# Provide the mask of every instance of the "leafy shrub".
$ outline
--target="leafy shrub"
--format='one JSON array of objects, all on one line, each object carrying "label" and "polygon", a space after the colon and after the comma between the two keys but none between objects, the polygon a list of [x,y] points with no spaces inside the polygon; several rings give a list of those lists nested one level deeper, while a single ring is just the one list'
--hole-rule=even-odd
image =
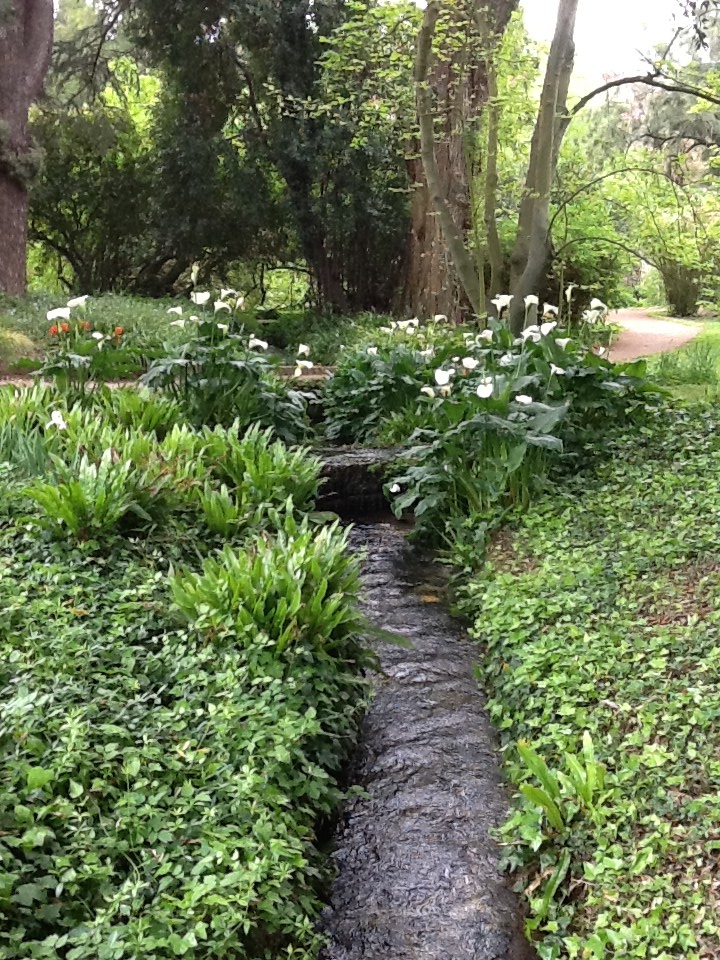
[{"label": "leafy shrub", "polygon": [[0,327],[0,364],[4,368],[13,368],[21,359],[32,357],[35,352],[35,347],[31,339],[18,331],[4,329]]},{"label": "leafy shrub", "polygon": [[463,330],[432,321],[421,326],[417,320],[394,322],[375,331],[363,346],[343,353],[333,377],[327,383],[324,393],[324,405],[327,440],[341,443],[366,443],[379,441],[389,417],[400,416],[413,406],[421,388],[433,383],[433,372],[436,367],[464,348]]},{"label": "leafy shrub", "polygon": [[150,524],[153,518],[147,510],[157,503],[158,477],[150,478],[129,460],[117,461],[112,449],[105,449],[98,462],[91,462],[84,453],[76,467],[70,467],[57,457],[53,457],[54,478],[52,482],[38,481],[26,488],[25,494],[42,508],[46,524],[58,535],[70,534],[81,541],[103,536],[125,522],[135,528],[139,522]]},{"label": "leafy shrub", "polygon": [[272,540],[261,539],[239,552],[226,545],[220,555],[206,559],[201,574],[177,574],[171,585],[175,602],[196,629],[213,640],[231,637],[242,647],[268,646],[279,656],[289,647],[318,645],[328,650],[342,649],[360,629],[359,613],[346,605],[345,597],[357,594],[358,563],[347,555],[347,535],[335,525],[315,531],[304,521],[299,526],[289,512]]},{"label": "leafy shrub", "polygon": [[236,498],[231,495],[226,485],[222,484],[218,491],[212,485],[206,484],[204,489],[198,492],[200,504],[205,520],[211,532],[226,537],[232,536],[238,532],[244,515]]},{"label": "leafy shrub", "polygon": [[105,409],[120,426],[147,433],[154,433],[161,441],[175,425],[182,423],[184,418],[182,407],[171,398],[159,396],[146,390],[122,388],[110,391],[102,396]]},{"label": "leafy shrub", "polygon": [[232,484],[243,510],[250,511],[262,505],[283,506],[289,499],[297,511],[311,510],[320,482],[321,461],[306,448],[290,449],[274,438],[272,430],[253,426],[239,437],[240,423],[236,422],[229,430],[219,427],[212,431],[207,430],[202,434],[203,446],[202,457],[208,469],[222,482]]},{"label": "leafy shrub", "polygon": [[237,420],[243,428],[255,423],[272,428],[281,439],[293,443],[301,441],[309,434],[306,402],[301,394],[271,372],[271,365],[266,357],[249,348],[247,337],[220,333],[215,323],[207,321],[197,326],[197,335],[180,348],[176,355],[155,361],[141,380],[152,389],[166,391],[184,410],[189,420],[197,426],[229,425]]},{"label": "leafy shrub", "polygon": [[[498,523],[508,507],[526,508],[548,474],[548,454],[559,454],[565,445],[577,448],[642,410],[657,391],[646,379],[644,362],[616,366],[568,338],[554,339],[554,323],[530,328],[517,340],[503,325],[478,335],[466,333],[462,360],[458,356],[434,369],[433,385],[417,386],[428,374],[427,359],[423,356],[414,376],[408,374],[403,402],[383,431],[385,439],[410,442],[387,489],[394,492],[396,513],[413,508],[417,519],[416,536],[437,542],[471,534],[473,548],[481,532]],[[383,391],[383,376],[367,379],[368,390]]]}]

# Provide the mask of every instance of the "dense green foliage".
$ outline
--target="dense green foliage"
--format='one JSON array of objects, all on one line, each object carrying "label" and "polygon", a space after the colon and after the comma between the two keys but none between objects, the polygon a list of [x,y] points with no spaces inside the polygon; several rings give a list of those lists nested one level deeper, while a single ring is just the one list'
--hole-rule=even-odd
[{"label": "dense green foliage", "polygon": [[409,320],[382,331],[373,344],[346,353],[325,389],[326,436],[344,442],[382,442],[406,446],[387,488],[398,516],[411,508],[416,516],[415,535],[435,542],[452,541],[471,530],[474,545],[481,544],[487,530],[501,521],[507,509],[525,508],[544,483],[551,463],[562,455],[575,457],[585,444],[641,414],[658,393],[647,380],[644,361],[616,366],[571,337],[556,337],[556,321],[528,327],[517,340],[502,324],[484,331],[450,328],[441,322],[423,326]]},{"label": "dense green foliage", "polygon": [[[183,408],[129,391],[92,394],[84,407],[68,408],[63,395],[38,387],[19,394],[7,388],[0,395],[0,460],[2,464],[0,597],[4,701],[0,711],[0,950],[5,957],[129,958],[315,956],[319,941],[314,929],[325,871],[315,840],[318,821],[331,814],[339,796],[335,778],[352,741],[363,687],[358,675],[365,658],[358,644],[357,561],[347,556],[345,535],[334,526],[319,529],[304,519],[318,489],[319,463],[304,451],[290,451],[265,432],[171,426]],[[218,499],[238,522],[216,524]]]},{"label": "dense green foliage", "polygon": [[528,928],[538,940],[541,957],[681,957],[691,960],[712,955],[720,930],[717,909],[718,798],[720,774],[716,758],[720,693],[717,680],[717,541],[718,423],[714,411],[665,408],[657,412],[643,427],[604,444],[591,468],[542,500],[494,548],[484,572],[465,589],[461,608],[475,619],[474,634],[485,652],[480,676],[491,692],[490,711],[502,737],[509,775],[524,793],[503,833],[507,861],[532,904]]}]

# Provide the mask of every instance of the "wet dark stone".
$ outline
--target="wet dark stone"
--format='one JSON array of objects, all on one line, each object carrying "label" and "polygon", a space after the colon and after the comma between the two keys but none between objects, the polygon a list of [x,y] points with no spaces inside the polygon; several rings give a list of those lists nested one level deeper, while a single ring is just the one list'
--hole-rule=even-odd
[{"label": "wet dark stone", "polygon": [[377,678],[377,692],[364,721],[355,779],[369,795],[349,801],[340,823],[334,855],[338,872],[323,925],[331,940],[322,960],[528,960],[537,956],[523,936],[520,906],[498,868],[499,850],[490,833],[506,819],[509,803],[498,765],[498,745],[473,674],[477,651],[439,604],[423,602],[422,594],[428,592],[428,568],[414,564],[400,530],[390,523],[356,527],[353,542],[367,549],[364,609],[375,625],[412,641],[411,649],[379,641],[376,646],[383,675]]},{"label": "wet dark stone", "polygon": [[322,449],[316,452],[323,462],[322,476],[324,480],[317,503],[318,509],[331,511],[346,519],[353,519],[367,516],[387,509],[387,503],[383,490],[387,468],[400,452],[398,448],[363,448],[342,447]]}]

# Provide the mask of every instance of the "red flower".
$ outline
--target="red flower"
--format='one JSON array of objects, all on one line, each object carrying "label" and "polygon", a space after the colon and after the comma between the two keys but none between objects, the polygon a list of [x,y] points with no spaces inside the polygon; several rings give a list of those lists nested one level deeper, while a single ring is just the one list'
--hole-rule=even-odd
[{"label": "red flower", "polygon": [[68,323],[62,323],[60,327],[60,331],[65,334],[69,332],[70,331],[70,327]]},{"label": "red flower", "polygon": [[114,335],[118,338],[122,336],[124,332],[124,329],[120,326],[116,326],[114,329]]},{"label": "red flower", "polygon": [[57,336],[59,331],[58,330],[58,326],[56,325],[52,325],[49,329],[49,334],[52,336]]},{"label": "red flower", "polygon": [[91,322],[87,321],[82,321],[78,323],[78,330],[91,331]]}]

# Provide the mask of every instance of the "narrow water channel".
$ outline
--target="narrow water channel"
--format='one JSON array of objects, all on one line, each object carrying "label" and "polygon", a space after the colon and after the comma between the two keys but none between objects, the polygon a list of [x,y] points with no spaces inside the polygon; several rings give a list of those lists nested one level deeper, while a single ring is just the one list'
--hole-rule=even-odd
[{"label": "narrow water channel", "polygon": [[382,672],[364,724],[354,781],[367,792],[349,802],[340,823],[334,853],[338,874],[323,924],[331,940],[322,960],[523,960],[537,956],[523,937],[520,905],[498,869],[499,849],[490,834],[507,816],[508,798],[498,766],[497,742],[472,671],[478,652],[440,604],[429,582],[433,567],[413,561],[401,529],[389,522],[357,525],[352,536],[356,548],[366,550],[364,609],[373,624],[406,638],[409,647],[380,642],[376,646]]}]

